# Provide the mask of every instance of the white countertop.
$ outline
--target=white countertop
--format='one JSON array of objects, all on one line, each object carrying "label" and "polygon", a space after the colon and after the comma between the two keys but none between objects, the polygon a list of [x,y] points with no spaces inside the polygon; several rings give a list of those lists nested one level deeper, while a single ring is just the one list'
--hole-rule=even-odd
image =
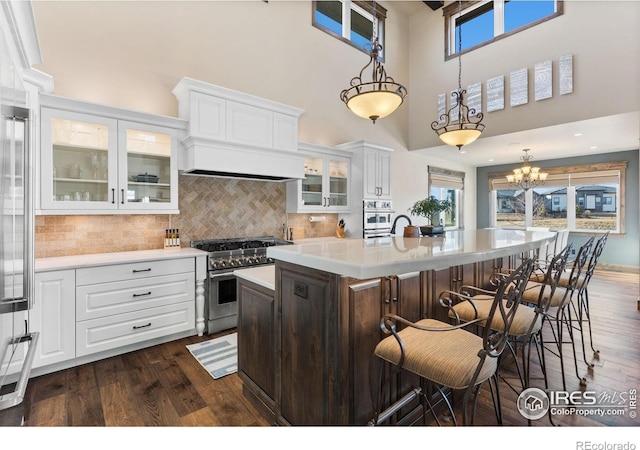
[{"label": "white countertop", "polygon": [[275,246],[267,248],[267,255],[275,259],[292,263],[331,273],[362,279],[427,270],[437,270],[463,264],[478,262],[519,253],[538,248],[542,242],[552,240],[555,236],[554,232],[495,229],[480,229],[476,230],[447,231],[444,237],[429,237],[413,238],[393,237],[369,239],[344,239],[284,246]]},{"label": "white countertop", "polygon": [[113,264],[130,263],[153,260],[172,259],[187,257],[206,256],[208,252],[188,247],[187,248],[146,250],[136,251],[105,253],[67,256],[61,257],[39,258],[35,259],[35,271],[39,272],[106,265]]},{"label": "white countertop", "polygon": [[238,277],[262,286],[268,289],[275,291],[275,265],[270,264],[268,265],[258,266],[245,269],[234,270],[232,273]]}]

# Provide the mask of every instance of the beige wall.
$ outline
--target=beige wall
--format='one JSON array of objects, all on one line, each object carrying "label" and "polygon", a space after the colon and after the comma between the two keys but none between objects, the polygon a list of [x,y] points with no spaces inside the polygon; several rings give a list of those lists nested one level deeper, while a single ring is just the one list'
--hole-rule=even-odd
[{"label": "beige wall", "polygon": [[[485,137],[638,110],[640,101],[640,1],[576,1],[564,1],[564,15],[463,55],[462,60],[462,87],[481,81],[486,99],[486,80],[501,75],[505,75],[505,109],[485,114]],[[444,33],[444,20],[441,12],[432,15],[429,11],[421,11],[410,18],[410,89],[413,100],[410,104],[409,148],[416,149],[440,145],[425,118],[435,120],[437,94],[457,89],[458,59],[445,62],[442,40]],[[535,102],[532,91],[534,64],[551,59],[554,65],[553,98]],[[529,68],[529,104],[510,108],[508,94],[509,72],[523,68]],[[574,89],[572,94],[558,96],[557,60],[564,54],[572,54],[574,66]]]}]

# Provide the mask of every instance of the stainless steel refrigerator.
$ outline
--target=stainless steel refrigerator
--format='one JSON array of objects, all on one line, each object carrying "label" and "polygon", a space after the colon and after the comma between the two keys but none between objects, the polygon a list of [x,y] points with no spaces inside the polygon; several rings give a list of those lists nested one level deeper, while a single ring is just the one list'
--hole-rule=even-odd
[{"label": "stainless steel refrigerator", "polygon": [[29,111],[24,108],[8,104],[6,100],[7,90],[3,88],[2,93],[0,132],[0,199],[2,203],[0,254],[0,348],[0,411],[6,410],[22,403],[30,373],[39,333],[29,331],[28,310],[33,306],[34,242],[34,224],[32,194],[32,161],[29,143]]}]

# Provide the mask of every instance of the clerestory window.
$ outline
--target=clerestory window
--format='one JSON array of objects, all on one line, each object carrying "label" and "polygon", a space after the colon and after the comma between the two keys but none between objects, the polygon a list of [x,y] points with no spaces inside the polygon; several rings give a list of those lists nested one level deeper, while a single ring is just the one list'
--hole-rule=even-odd
[{"label": "clerestory window", "polygon": [[386,16],[386,10],[376,3],[366,1],[346,0],[335,0],[331,1],[314,1],[312,24],[316,27],[353,46],[368,54],[370,50],[370,45],[375,31],[379,42],[383,48],[379,55],[379,59],[384,60],[384,20]]},{"label": "clerestory window", "polygon": [[447,38],[445,42],[445,54],[447,58],[468,51],[490,43],[528,28],[563,14],[563,2],[559,0],[486,0],[484,1],[470,1],[454,2],[444,8],[443,13],[445,20],[445,30]]}]

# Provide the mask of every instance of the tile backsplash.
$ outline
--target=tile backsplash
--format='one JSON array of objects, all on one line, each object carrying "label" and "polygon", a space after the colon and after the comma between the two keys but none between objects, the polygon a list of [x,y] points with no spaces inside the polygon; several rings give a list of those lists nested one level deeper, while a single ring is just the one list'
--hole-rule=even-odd
[{"label": "tile backsplash", "polygon": [[282,238],[282,224],[294,229],[294,239],[329,236],[333,236],[338,219],[338,214],[322,214],[327,220],[319,222],[309,222],[309,214],[287,214],[285,209],[286,197],[286,183],[180,175],[179,180],[179,215],[94,215],[36,216],[35,252],[37,258],[99,253],[156,249],[163,248],[164,231],[168,228],[179,228],[182,247],[188,247],[191,240],[211,238],[224,238],[274,235]]}]

